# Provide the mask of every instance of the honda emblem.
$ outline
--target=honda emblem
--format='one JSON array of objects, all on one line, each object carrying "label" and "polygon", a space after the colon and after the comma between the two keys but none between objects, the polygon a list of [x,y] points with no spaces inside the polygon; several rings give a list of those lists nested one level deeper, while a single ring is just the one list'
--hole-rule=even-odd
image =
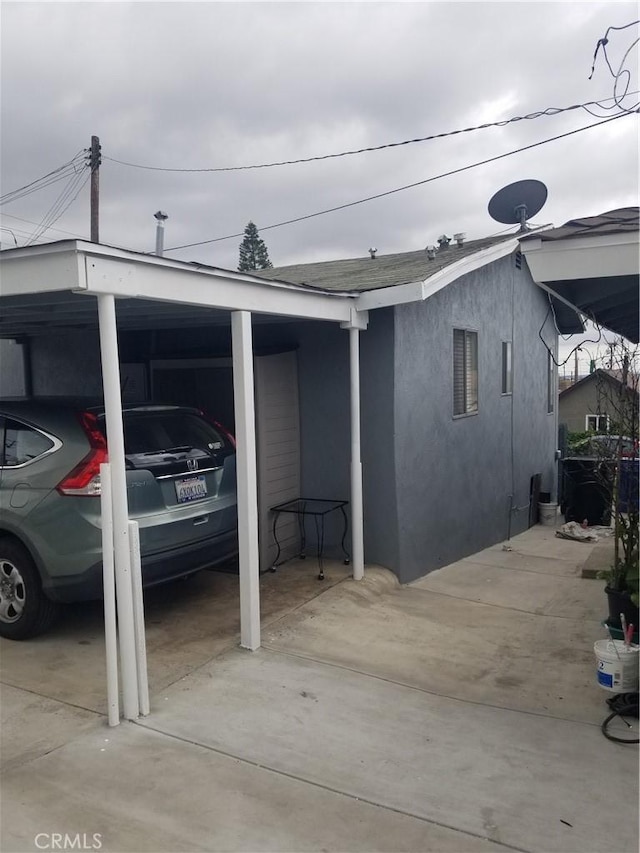
[{"label": "honda emblem", "polygon": [[198,468],[198,464],[197,460],[192,458],[188,458],[186,461],[187,463],[187,467],[189,471],[196,471]]}]

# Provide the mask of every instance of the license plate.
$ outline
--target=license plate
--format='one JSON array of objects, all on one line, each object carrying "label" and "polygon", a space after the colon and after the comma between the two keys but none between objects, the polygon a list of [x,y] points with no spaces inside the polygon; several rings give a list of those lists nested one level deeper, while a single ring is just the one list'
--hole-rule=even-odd
[{"label": "license plate", "polygon": [[204,476],[196,476],[177,480],[175,483],[176,494],[178,503],[185,503],[207,497],[207,490],[206,481]]}]

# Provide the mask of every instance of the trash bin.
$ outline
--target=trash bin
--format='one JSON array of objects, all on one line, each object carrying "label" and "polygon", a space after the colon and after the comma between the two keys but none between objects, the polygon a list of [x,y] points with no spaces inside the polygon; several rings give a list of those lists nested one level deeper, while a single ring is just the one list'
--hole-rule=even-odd
[{"label": "trash bin", "polygon": [[588,457],[569,457],[562,460],[562,510],[566,522],[573,521],[583,522],[586,518],[589,525],[609,525],[611,520],[611,500],[615,462]]},{"label": "trash bin", "polygon": [[639,504],[639,478],[640,460],[636,458],[622,458],[620,462],[619,503],[620,512],[626,513],[633,508],[637,508]]}]

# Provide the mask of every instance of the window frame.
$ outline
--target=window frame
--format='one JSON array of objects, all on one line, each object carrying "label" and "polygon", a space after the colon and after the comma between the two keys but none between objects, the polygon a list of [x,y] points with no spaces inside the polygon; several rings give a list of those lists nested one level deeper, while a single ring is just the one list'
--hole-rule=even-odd
[{"label": "window frame", "polygon": [[547,414],[553,414],[555,411],[555,402],[557,390],[557,385],[554,356],[552,351],[548,348],[547,353]]},{"label": "window frame", "polygon": [[501,396],[511,396],[513,393],[513,348],[511,340],[502,341],[501,383]]},{"label": "window frame", "polygon": [[[477,415],[479,411],[479,339],[478,330],[464,327],[453,327],[453,356],[452,360],[453,370],[453,418],[457,419]],[[462,382],[462,411],[456,411],[456,380],[461,371]],[[457,364],[457,354],[459,349],[456,345],[456,336],[462,334],[462,365]],[[475,375],[475,388],[470,387],[469,378]],[[468,348],[471,343],[471,354]],[[468,363],[471,355],[471,364]]]},{"label": "window frame", "polygon": [[[597,433],[601,431],[602,429],[599,424],[600,419],[605,419],[605,425],[603,430],[604,434],[609,432],[610,424],[610,419],[608,414],[590,413],[585,415],[585,431],[592,431]],[[589,427],[589,418],[596,418],[596,423],[595,427]]]},{"label": "window frame", "polygon": [[[22,469],[54,453],[62,447],[62,441],[55,436],[45,430],[24,421],[20,418],[9,414],[2,415],[2,444],[0,447],[0,470],[13,470]],[[14,465],[6,463],[6,443],[8,431],[8,422],[19,424],[26,429],[39,434],[51,442],[51,445],[44,451],[36,456]]]}]

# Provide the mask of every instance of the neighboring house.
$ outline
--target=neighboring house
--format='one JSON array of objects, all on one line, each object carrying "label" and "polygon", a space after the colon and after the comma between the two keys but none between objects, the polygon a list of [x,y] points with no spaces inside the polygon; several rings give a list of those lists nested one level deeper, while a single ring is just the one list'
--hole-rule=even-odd
[{"label": "neighboring house", "polygon": [[560,392],[559,399],[559,421],[567,426],[569,432],[582,432],[586,431],[605,432],[617,429],[616,420],[615,402],[625,396],[638,400],[638,386],[637,377],[631,377],[624,387],[620,372],[603,369],[598,369]]}]

